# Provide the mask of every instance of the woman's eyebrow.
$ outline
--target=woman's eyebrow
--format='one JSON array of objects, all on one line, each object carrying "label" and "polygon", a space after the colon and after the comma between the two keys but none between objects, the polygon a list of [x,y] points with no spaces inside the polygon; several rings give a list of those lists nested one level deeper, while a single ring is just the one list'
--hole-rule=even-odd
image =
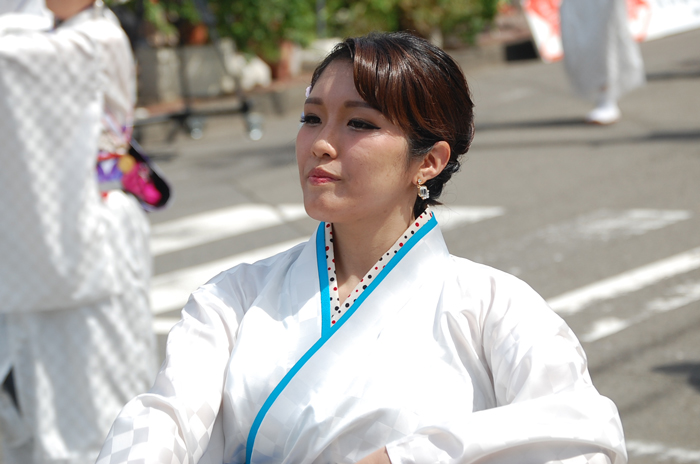
[{"label": "woman's eyebrow", "polygon": [[362,107],[366,108],[375,109],[370,105],[366,102],[362,100],[349,100],[344,103],[344,106],[349,108],[352,107]]},{"label": "woman's eyebrow", "polygon": [[[366,102],[362,100],[349,100],[344,102],[344,106],[348,108],[359,107],[374,109],[373,107]],[[322,105],[323,103],[322,99],[317,97],[310,97],[305,100],[305,104],[318,105]]]}]

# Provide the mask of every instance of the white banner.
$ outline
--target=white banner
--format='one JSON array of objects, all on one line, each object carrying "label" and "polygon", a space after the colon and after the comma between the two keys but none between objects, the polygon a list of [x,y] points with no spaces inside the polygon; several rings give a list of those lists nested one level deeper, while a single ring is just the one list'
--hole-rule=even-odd
[{"label": "white banner", "polygon": [[[666,36],[700,27],[700,0],[627,0],[630,31],[637,41],[644,41]],[[535,43],[542,59],[547,62],[557,61],[563,57],[560,34],[559,7],[562,0],[522,0],[523,8],[532,32]]]}]

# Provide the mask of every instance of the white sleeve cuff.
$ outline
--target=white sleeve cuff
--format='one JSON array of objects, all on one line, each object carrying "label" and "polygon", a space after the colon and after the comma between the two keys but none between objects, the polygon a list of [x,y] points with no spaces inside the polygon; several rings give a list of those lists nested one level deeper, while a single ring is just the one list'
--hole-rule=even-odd
[{"label": "white sleeve cuff", "polygon": [[446,462],[450,457],[432,443],[427,435],[415,434],[397,440],[386,445],[387,453],[392,464],[418,464]]}]

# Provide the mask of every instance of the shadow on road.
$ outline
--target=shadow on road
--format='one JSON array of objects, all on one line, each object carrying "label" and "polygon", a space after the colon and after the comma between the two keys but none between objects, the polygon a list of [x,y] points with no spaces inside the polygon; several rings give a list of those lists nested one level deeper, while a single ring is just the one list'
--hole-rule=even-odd
[{"label": "shadow on road", "polygon": [[687,376],[688,383],[697,390],[700,391],[700,363],[684,362],[685,363],[669,364],[655,367],[652,371],[674,376]]},{"label": "shadow on road", "polygon": [[[692,130],[666,131],[652,131],[642,136],[632,137],[594,137],[573,139],[547,140],[543,138],[542,140],[506,142],[482,143],[477,139],[476,150],[495,150],[552,147],[568,147],[580,145],[599,147],[604,146],[641,144],[652,142],[700,142],[700,130],[694,129]],[[527,122],[521,123],[511,122],[500,125],[496,124],[492,125],[492,130],[497,128],[501,130],[527,128],[535,128],[539,126]],[[477,136],[482,127],[477,126],[476,132]],[[591,130],[597,130],[594,126]]]},{"label": "shadow on road", "polygon": [[693,70],[691,71],[676,71],[664,72],[648,73],[646,76],[647,81],[661,81],[679,79],[695,79],[700,78],[700,70]]},{"label": "shadow on road", "polygon": [[652,132],[649,136],[645,137],[646,140],[653,141],[664,141],[668,140],[673,141],[689,141],[700,140],[700,130],[690,130],[688,131],[664,132]]},{"label": "shadow on road", "polygon": [[587,125],[584,118],[560,118],[558,119],[538,120],[518,121],[514,121],[499,123],[494,123],[476,124],[476,131],[489,130],[504,130],[515,129],[538,128],[550,128]]}]

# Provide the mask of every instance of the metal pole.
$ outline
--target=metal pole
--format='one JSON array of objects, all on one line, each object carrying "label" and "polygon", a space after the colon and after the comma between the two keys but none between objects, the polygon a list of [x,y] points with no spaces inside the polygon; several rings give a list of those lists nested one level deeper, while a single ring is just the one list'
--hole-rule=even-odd
[{"label": "metal pole", "polygon": [[326,38],[326,21],[325,0],[316,0],[317,36],[320,38]]}]

